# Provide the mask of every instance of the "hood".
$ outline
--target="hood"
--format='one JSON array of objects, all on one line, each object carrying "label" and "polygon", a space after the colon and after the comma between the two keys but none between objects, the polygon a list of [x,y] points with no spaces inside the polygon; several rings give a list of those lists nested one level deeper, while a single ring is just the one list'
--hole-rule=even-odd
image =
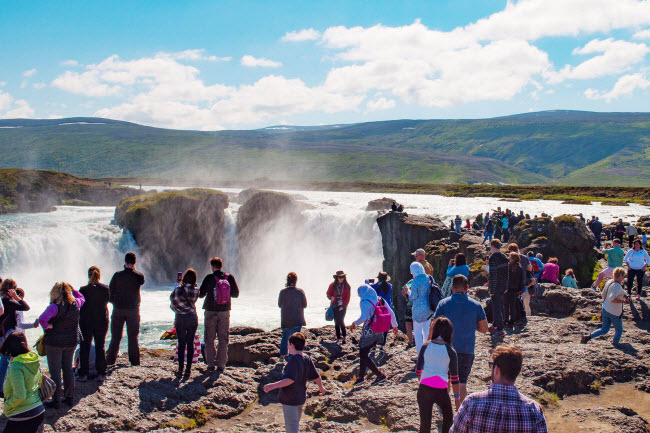
[{"label": "hood", "polygon": [[38,355],[35,351],[30,351],[30,352],[23,354],[17,356],[13,358],[11,362],[20,364],[26,368],[34,374],[37,372],[40,366],[40,360]]},{"label": "hood", "polygon": [[373,288],[368,285],[363,285],[358,288],[358,294],[361,299],[361,302],[367,300],[374,304],[378,303],[378,297],[376,292]]},{"label": "hood", "polygon": [[413,262],[410,266],[410,271],[413,277],[414,278],[415,278],[419,275],[424,275],[425,271],[423,265],[417,262]]}]

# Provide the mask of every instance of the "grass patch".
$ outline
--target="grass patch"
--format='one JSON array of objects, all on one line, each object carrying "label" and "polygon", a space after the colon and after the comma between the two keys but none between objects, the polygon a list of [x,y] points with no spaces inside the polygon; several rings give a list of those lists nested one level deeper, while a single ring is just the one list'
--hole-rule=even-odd
[{"label": "grass patch", "polygon": [[598,379],[597,379],[589,385],[589,387],[590,391],[594,394],[599,394],[602,387],[602,382]]},{"label": "grass patch", "polygon": [[554,407],[559,405],[559,397],[556,393],[544,392],[535,397],[535,400],[539,403],[544,406],[550,407]]}]

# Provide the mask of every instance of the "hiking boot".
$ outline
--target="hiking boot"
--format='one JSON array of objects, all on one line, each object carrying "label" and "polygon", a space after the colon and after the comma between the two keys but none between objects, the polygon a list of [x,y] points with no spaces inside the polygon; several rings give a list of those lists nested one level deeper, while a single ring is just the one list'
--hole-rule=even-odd
[{"label": "hiking boot", "polygon": [[357,378],[353,385],[354,387],[361,385],[365,383],[365,378]]},{"label": "hiking boot", "polygon": [[581,344],[585,344],[589,342],[591,338],[591,335],[583,335],[580,342]]},{"label": "hiking boot", "polygon": [[190,378],[191,374],[191,370],[187,369],[184,374],[182,378],[186,380]]},{"label": "hiking boot", "polygon": [[387,379],[386,375],[382,374],[383,375],[379,376],[374,380],[373,385],[377,385],[382,383]]}]

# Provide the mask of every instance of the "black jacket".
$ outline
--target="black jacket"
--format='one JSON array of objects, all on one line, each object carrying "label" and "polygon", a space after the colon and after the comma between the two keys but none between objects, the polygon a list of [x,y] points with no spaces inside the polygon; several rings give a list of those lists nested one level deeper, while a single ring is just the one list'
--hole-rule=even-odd
[{"label": "black jacket", "polygon": [[498,253],[492,254],[489,259],[489,293],[492,294],[498,293],[503,294],[506,289],[508,281],[508,259],[506,255],[499,251]]},{"label": "black jacket", "polygon": [[109,285],[109,300],[115,308],[124,309],[135,309],[139,308],[141,300],[140,293],[140,287],[144,284],[145,280],[143,274],[126,267],[123,271],[116,272],[112,278]]},{"label": "black jacket", "polygon": [[84,296],[85,300],[80,312],[80,322],[83,326],[85,325],[90,326],[94,325],[100,327],[104,326],[108,329],[109,318],[107,305],[109,301],[109,287],[100,283],[101,284],[89,285],[80,288],[80,293]]},{"label": "black jacket", "polygon": [[28,311],[30,308],[27,303],[23,300],[17,302],[13,300],[7,296],[2,296],[2,303],[4,307],[4,313],[0,318],[0,330],[1,334],[0,337],[4,337],[8,331],[16,328],[17,324],[16,311]]},{"label": "black jacket", "polygon": [[75,346],[80,342],[79,333],[79,325],[80,311],[76,302],[57,305],[58,310],[56,316],[49,321],[53,325],[52,329],[45,331],[44,343],[47,345],[58,347],[71,347]]},{"label": "black jacket", "polygon": [[[209,311],[227,311],[231,310],[231,302],[229,299],[227,304],[221,305],[216,304],[214,298],[214,291],[217,282],[216,277],[223,279],[225,273],[221,271],[217,271],[207,275],[204,279],[200,287],[199,298],[206,298],[203,305],[203,309]],[[230,285],[230,294],[231,298],[238,298],[239,294],[239,290],[234,275],[229,274],[227,279]]]}]

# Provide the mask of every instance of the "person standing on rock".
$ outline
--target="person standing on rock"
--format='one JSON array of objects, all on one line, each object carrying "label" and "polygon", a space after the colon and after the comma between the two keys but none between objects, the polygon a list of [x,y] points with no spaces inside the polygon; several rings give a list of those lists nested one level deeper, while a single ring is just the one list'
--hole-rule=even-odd
[{"label": "person standing on rock", "polygon": [[[390,278],[386,272],[379,272],[377,278],[377,282],[370,285],[389,307],[394,310],[392,299],[392,286],[390,283]],[[388,336],[388,332],[385,332],[383,342],[378,344],[381,352],[383,353],[386,342]]]},{"label": "person standing on rock", "polygon": [[522,275],[522,282],[520,291],[521,293],[520,297],[524,307],[522,316],[517,319],[524,322],[531,313],[529,304],[531,296],[531,291],[536,282],[532,281],[533,271],[533,266],[527,255],[520,253],[518,245],[515,243],[510,243],[507,250],[511,253],[516,253],[519,255]]},{"label": "person standing on rock", "polygon": [[598,217],[595,217],[591,224],[590,223],[590,228],[594,235],[596,241],[596,245],[600,250],[601,246],[601,239],[603,227],[602,222],[599,221]]},{"label": "person standing on rock", "polygon": [[633,248],[634,242],[635,239],[638,234],[638,232],[636,228],[630,223],[629,222],[625,229],[625,233],[628,237],[628,244],[629,248]]},{"label": "person standing on rock", "polygon": [[145,281],[144,275],[136,270],[136,256],[132,251],[125,255],[124,270],[115,273],[109,284],[109,302],[113,304],[113,309],[111,317],[111,340],[106,357],[107,365],[115,364],[123,334],[124,325],[126,324],[128,343],[128,352],[129,360],[132,366],[140,365],[139,337],[140,327],[140,304],[141,300],[140,289]]},{"label": "person standing on rock", "polygon": [[105,341],[109,325],[108,305],[109,299],[109,287],[99,282],[101,275],[99,267],[93,266],[88,271],[89,282],[88,285],[81,287],[79,291],[85,297],[85,302],[80,311],[80,328],[82,336],[82,340],[80,344],[80,358],[78,376],[77,380],[83,382],[88,379],[90,362],[90,352],[93,339],[95,346],[95,370],[101,381],[105,377],[107,367],[105,349]]},{"label": "person standing on rock", "polygon": [[193,346],[196,332],[198,327],[198,316],[195,305],[199,295],[199,289],[197,285],[197,273],[191,268],[186,271],[181,280],[181,284],[175,287],[170,295],[171,308],[175,313],[175,319],[174,324],[178,340],[178,370],[175,376],[180,377],[183,375],[186,380],[191,376],[191,368],[193,361],[194,350]]},{"label": "person standing on rock", "polygon": [[[483,244],[487,241],[491,242],[493,239],[495,228],[494,222],[490,219],[488,219],[485,228],[485,235],[482,244]],[[487,215],[486,218],[487,220]]]},{"label": "person standing on rock", "polygon": [[614,232],[614,236],[618,238],[620,240],[621,244],[623,243],[623,239],[625,232],[625,226],[622,220],[623,219],[619,219],[615,226]]},{"label": "person standing on rock", "polygon": [[323,386],[321,378],[311,358],[307,355],[303,353],[306,341],[305,335],[299,332],[291,335],[288,341],[288,350],[289,354],[288,361],[284,369],[282,378],[280,381],[264,385],[263,389],[266,394],[276,389],[280,389],[278,400],[282,405],[286,433],[300,433],[299,425],[303,410],[303,406],[306,401],[307,381],[315,381],[319,387],[320,395],[324,395],[327,392]]},{"label": "person standing on rock", "polygon": [[[358,294],[360,298],[360,304],[361,316],[351,324],[350,329],[352,332],[358,326],[362,325],[361,336],[359,343],[359,355],[360,361],[359,374],[354,384],[356,386],[365,383],[365,376],[368,368],[377,376],[372,384],[379,384],[386,380],[386,376],[381,372],[370,357],[370,351],[384,340],[384,334],[385,330],[376,330],[375,324],[381,320],[389,319],[385,314],[377,318],[378,312],[390,314],[389,324],[383,323],[389,330],[392,328],[393,334],[397,336],[397,321],[393,310],[380,299],[374,289],[368,285],[363,285],[358,288]],[[380,304],[383,308],[379,309]]]},{"label": "person standing on rock", "polygon": [[606,283],[602,293],[603,304],[602,309],[602,323],[601,327],[590,334],[583,335],[580,343],[585,344],[594,338],[608,334],[611,326],[615,329],[613,344],[618,346],[623,332],[623,324],[622,320],[623,308],[623,303],[629,303],[630,298],[625,292],[622,286],[626,273],[624,268],[620,267],[614,270],[613,275],[613,279]]},{"label": "person standing on rock", "polygon": [[[408,296],[408,290],[406,286],[402,289],[402,294],[407,300],[405,315],[405,324],[409,343],[409,347],[413,347],[415,343],[413,332],[413,320],[412,316],[413,314],[412,307],[413,305]],[[433,275],[433,267],[426,259],[426,253],[424,249],[420,248],[411,254],[416,262],[420,263],[424,268],[426,274],[432,277]]]},{"label": "person standing on rock", "polygon": [[416,356],[414,360],[416,360],[424,342],[428,336],[432,316],[434,312],[430,310],[429,295],[431,288],[431,282],[429,278],[426,274],[423,266],[417,262],[413,262],[409,268],[413,277],[411,281],[409,292],[409,299],[413,304],[413,326],[416,349]]},{"label": "person standing on rock", "polygon": [[[8,335],[17,328],[17,311],[29,311],[30,307],[24,300],[19,297],[16,291],[18,287],[16,282],[12,279],[4,279],[0,286],[0,303],[2,306],[2,313],[0,316],[0,343]],[[2,393],[5,380],[10,361],[9,357],[4,355],[0,355],[0,394]]]},{"label": "person standing on rock", "polygon": [[345,272],[340,270],[333,275],[334,280],[329,286],[327,292],[327,297],[329,300],[334,313],[335,328],[337,343],[346,343],[346,337],[345,318],[351,295],[351,288],[347,280]]},{"label": "person standing on rock", "polygon": [[[228,358],[229,327],[230,323],[231,298],[239,298],[239,290],[234,275],[222,272],[223,262],[219,257],[215,257],[210,260],[212,272],[205,277],[200,287],[199,297],[205,298],[203,306],[205,312],[204,316],[205,336],[205,354],[208,371],[214,370],[216,363],[217,372],[222,373],[225,369]],[[218,339],[218,349],[215,351],[215,338]]]},{"label": "person standing on rock", "polygon": [[449,318],[439,317],[432,322],[428,339],[419,354],[416,366],[416,374],[419,380],[419,386],[417,394],[417,399],[420,416],[420,433],[431,433],[432,411],[433,405],[437,404],[441,409],[443,416],[442,433],[448,433],[453,422],[453,412],[448,392],[449,383],[453,387],[456,410],[460,405],[460,394],[458,370],[458,363],[456,351],[452,347],[453,326]]},{"label": "person standing on rock", "polygon": [[455,230],[457,233],[461,233],[462,229],[462,220],[460,216],[458,214],[454,220]]},{"label": "person standing on rock", "polygon": [[637,293],[636,297],[637,301],[643,293],[643,279],[648,266],[650,263],[650,257],[646,251],[642,249],[640,240],[636,239],[633,244],[633,248],[628,251],[624,258],[624,261],[628,268],[628,272],[627,287],[629,296],[632,297],[632,289],[634,285],[634,280],[636,277],[637,283]]},{"label": "person standing on rock", "polygon": [[452,295],[440,301],[433,318],[446,317],[451,321],[454,330],[451,344],[457,353],[460,390],[459,405],[467,395],[467,384],[474,361],[476,332],[488,333],[488,324],[484,309],[480,303],[466,294],[469,288],[468,279],[463,275],[457,275],[453,278],[452,287]]},{"label": "person standing on rock", "polygon": [[522,267],[520,263],[520,255],[516,252],[509,252],[508,281],[506,292],[504,294],[504,322],[505,326],[510,327],[519,320],[518,314],[518,303],[520,302],[519,298],[522,293],[523,285]]},{"label": "person standing on rock", "polygon": [[494,350],[490,364],[492,383],[488,390],[470,395],[462,404],[456,416],[451,432],[456,433],[504,433],[508,432],[527,433],[548,433],[547,425],[541,405],[532,399],[520,393],[515,386],[516,380],[521,371],[523,360],[523,355],[520,349],[512,346],[501,345]]},{"label": "person standing on rock", "polygon": [[491,243],[491,255],[488,261],[489,283],[489,290],[493,312],[493,332],[496,337],[501,337],[505,336],[503,306],[504,308],[504,294],[506,290],[509,278],[508,273],[508,269],[509,261],[507,257],[501,250],[501,243],[498,239],[494,239]]},{"label": "person standing on rock", "polygon": [[441,290],[443,298],[450,296],[452,292],[451,289],[452,283],[454,276],[459,275],[465,275],[468,279],[470,271],[465,255],[461,253],[456,254],[455,258],[450,260],[446,273],[446,277]]},{"label": "person standing on rock", "polygon": [[297,281],[297,273],[291,272],[287,275],[285,288],[280,291],[278,302],[278,306],[281,310],[281,321],[282,335],[280,347],[280,356],[284,359],[288,353],[288,341],[290,336],[301,331],[301,328],[306,325],[304,311],[307,306],[307,300],[304,291],[296,287]]},{"label": "person standing on rock", "polygon": [[592,289],[599,288],[602,281],[607,279],[612,278],[614,270],[619,267],[622,267],[625,255],[625,253],[621,247],[621,242],[617,237],[612,241],[613,247],[608,249],[603,250],[603,254],[607,257],[607,268],[600,272],[596,280],[592,285]]}]

